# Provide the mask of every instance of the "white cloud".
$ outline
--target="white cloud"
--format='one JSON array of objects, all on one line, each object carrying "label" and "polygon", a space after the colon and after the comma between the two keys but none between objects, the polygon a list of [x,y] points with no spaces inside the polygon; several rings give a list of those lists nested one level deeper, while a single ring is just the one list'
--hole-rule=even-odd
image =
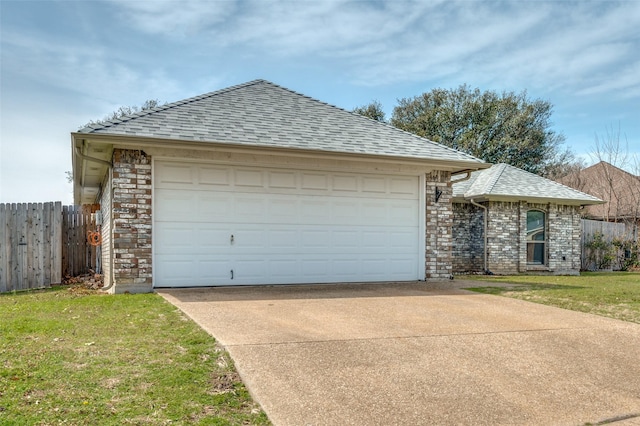
[{"label": "white cloud", "polygon": [[[188,33],[199,43],[225,49],[231,55],[252,52],[257,56],[325,62],[348,69],[352,80],[364,85],[394,84],[398,82],[446,79],[460,83],[471,80],[490,83],[497,81],[519,87],[537,87],[552,90],[560,88],[581,93],[588,93],[598,87],[608,87],[628,97],[628,89],[637,87],[640,77],[633,78],[633,67],[626,69],[620,63],[638,61],[636,53],[640,48],[636,30],[640,25],[640,2],[445,2],[390,1],[382,2],[327,1],[317,2],[266,1],[226,2],[193,1],[179,2],[168,1],[146,2],[114,0],[129,24],[156,36],[179,41]],[[625,84],[611,85],[609,80],[622,80]]]}]

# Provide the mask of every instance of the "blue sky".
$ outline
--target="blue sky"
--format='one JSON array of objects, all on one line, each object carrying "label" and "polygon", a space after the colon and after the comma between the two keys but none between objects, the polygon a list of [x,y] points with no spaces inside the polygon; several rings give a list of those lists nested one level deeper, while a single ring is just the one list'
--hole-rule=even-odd
[{"label": "blue sky", "polygon": [[148,99],[171,102],[260,78],[267,80],[348,110],[378,99],[389,116],[398,98],[412,97],[435,88],[455,88],[464,83],[485,90],[527,92],[530,98],[548,99],[554,106],[553,129],[566,135],[566,146],[587,159],[595,146],[595,134],[606,139],[607,130],[619,128],[631,154],[640,151],[640,1],[374,1],[290,1],[266,0],[212,1],[113,0],[105,1],[0,1],[1,72],[0,77],[0,202],[72,201],[71,185],[66,182],[65,171],[71,169],[70,134],[91,119],[99,119],[123,105],[139,105]]}]

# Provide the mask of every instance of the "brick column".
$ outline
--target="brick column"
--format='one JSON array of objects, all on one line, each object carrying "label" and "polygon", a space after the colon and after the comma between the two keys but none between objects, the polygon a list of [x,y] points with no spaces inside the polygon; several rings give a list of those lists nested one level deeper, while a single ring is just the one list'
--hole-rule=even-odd
[{"label": "brick column", "polygon": [[151,160],[143,151],[115,149],[113,154],[112,209],[113,276],[115,284],[112,291],[116,293],[130,292],[135,293],[152,292],[152,211]]},{"label": "brick column", "polygon": [[[450,279],[452,272],[452,232],[453,220],[451,172],[435,171],[426,175],[426,183],[425,187],[426,195],[426,243],[425,276],[426,280]],[[436,202],[436,187],[439,195]]]}]

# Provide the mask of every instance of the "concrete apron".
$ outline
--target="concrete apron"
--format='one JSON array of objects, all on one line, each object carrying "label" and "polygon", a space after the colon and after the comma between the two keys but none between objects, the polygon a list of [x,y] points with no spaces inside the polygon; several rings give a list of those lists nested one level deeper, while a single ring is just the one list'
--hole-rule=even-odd
[{"label": "concrete apron", "polygon": [[229,351],[245,384],[275,425],[346,425],[481,424],[580,425],[610,421],[617,425],[640,424],[640,325],[496,296],[475,294],[455,288],[466,285],[462,282],[448,283],[402,283],[159,290],[160,294],[208,331]]}]

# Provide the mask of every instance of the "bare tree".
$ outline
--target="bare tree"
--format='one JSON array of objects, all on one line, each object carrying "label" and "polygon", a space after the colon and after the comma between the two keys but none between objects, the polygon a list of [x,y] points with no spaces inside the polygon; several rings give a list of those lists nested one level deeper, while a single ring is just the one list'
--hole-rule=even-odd
[{"label": "bare tree", "polygon": [[80,128],[89,127],[87,126],[102,124],[109,121],[118,119],[144,111],[149,110],[166,105],[166,103],[162,104],[156,99],[149,99],[144,102],[141,106],[121,106],[117,109],[104,117],[103,119],[97,120],[92,120]]},{"label": "bare tree", "polygon": [[[601,197],[608,201],[604,219],[614,221],[630,221],[636,223],[640,220],[640,179],[638,175],[640,162],[638,156],[629,152],[628,141],[625,135],[621,133],[620,127],[616,128],[612,126],[607,128],[604,136],[595,134],[595,145],[591,156],[597,163],[608,164],[614,167],[598,167],[598,177],[597,188]],[[616,169],[621,169],[626,172],[621,173]]]}]

